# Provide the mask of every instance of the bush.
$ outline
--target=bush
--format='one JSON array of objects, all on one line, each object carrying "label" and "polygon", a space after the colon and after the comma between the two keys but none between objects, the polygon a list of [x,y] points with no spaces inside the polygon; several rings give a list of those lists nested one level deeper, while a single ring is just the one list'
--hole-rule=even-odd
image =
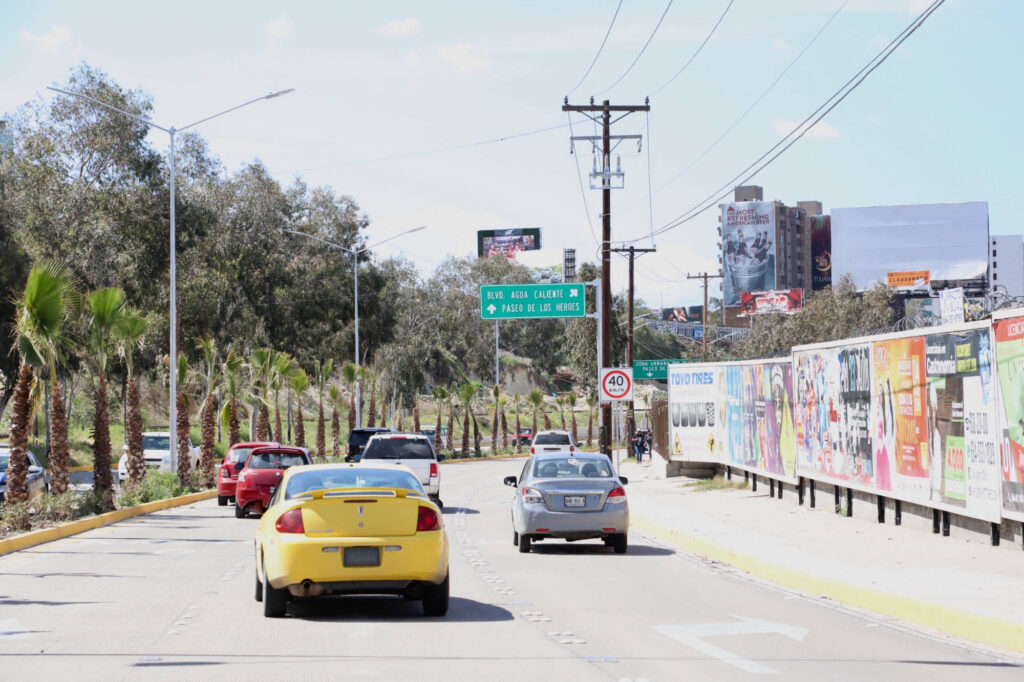
[{"label": "bush", "polygon": [[189,486],[180,486],[177,475],[169,472],[147,472],[140,483],[125,482],[121,486],[120,491],[116,499],[119,507],[125,507],[187,494],[193,492],[197,489],[191,481]]}]

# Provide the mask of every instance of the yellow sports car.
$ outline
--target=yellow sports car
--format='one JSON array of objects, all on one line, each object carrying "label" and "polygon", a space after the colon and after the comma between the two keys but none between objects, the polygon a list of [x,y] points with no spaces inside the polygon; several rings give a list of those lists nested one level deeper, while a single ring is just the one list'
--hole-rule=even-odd
[{"label": "yellow sports car", "polygon": [[421,600],[425,616],[445,616],[449,605],[448,540],[440,510],[427,496],[413,471],[399,465],[324,464],[289,468],[284,473],[260,521],[255,538],[256,582],[255,599],[263,602],[265,617],[284,617],[289,598],[347,594],[393,594]]}]

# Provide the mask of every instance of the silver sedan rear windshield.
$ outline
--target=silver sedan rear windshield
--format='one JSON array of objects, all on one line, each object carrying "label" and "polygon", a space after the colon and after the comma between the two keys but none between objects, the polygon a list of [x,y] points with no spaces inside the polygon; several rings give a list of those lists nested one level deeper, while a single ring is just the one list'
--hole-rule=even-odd
[{"label": "silver sedan rear windshield", "polygon": [[613,474],[609,461],[605,458],[579,458],[568,456],[564,458],[546,458],[535,463],[533,475],[539,478],[611,478]]}]

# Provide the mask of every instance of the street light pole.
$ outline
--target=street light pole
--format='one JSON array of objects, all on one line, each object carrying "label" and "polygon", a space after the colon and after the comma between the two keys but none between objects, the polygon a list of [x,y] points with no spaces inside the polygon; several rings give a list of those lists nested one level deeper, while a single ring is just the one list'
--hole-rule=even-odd
[{"label": "street light pole", "polygon": [[175,181],[176,169],[175,138],[177,133],[262,100],[272,99],[293,92],[294,88],[279,91],[256,98],[189,124],[179,129],[172,126],[167,128],[141,117],[87,95],[47,86],[47,89],[67,95],[87,100],[117,113],[124,115],[148,126],[168,133],[170,140],[170,205],[169,216],[170,220],[169,347],[169,367],[170,385],[169,408],[169,439],[171,460],[175,473],[177,469],[177,411],[176,407],[177,387],[176,365],[177,347],[176,276],[176,217],[175,213],[176,195]]},{"label": "street light pole", "polygon": [[[310,234],[296,230],[284,229],[285,232],[313,239],[326,245],[349,253],[353,258],[354,288],[354,314],[355,336],[354,361],[357,368],[360,363],[359,353],[360,349],[358,299],[358,255],[384,243],[405,235],[425,229],[425,224],[399,233],[370,245],[355,249],[331,242]],[[357,428],[361,426],[361,383],[357,376],[355,401],[356,409],[356,424]]]}]

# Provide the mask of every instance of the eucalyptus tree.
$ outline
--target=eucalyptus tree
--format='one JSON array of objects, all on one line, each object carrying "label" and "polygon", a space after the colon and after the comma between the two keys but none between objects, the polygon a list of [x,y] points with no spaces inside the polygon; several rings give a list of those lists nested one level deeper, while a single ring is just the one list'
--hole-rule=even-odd
[{"label": "eucalyptus tree", "polygon": [[298,447],[306,447],[305,442],[305,430],[302,409],[302,399],[305,392],[310,386],[309,378],[304,369],[299,368],[290,376],[290,387],[295,396],[297,407],[296,414],[295,445]]},{"label": "eucalyptus tree", "polygon": [[326,458],[325,419],[323,405],[324,389],[328,381],[333,370],[333,359],[327,359],[322,362],[318,360],[315,362],[314,373],[318,396],[318,415],[316,435],[316,456]]},{"label": "eucalyptus tree", "polygon": [[216,427],[216,395],[215,391],[219,378],[216,348],[212,337],[208,337],[198,342],[198,348],[202,353],[204,365],[204,378],[205,394],[201,413],[200,466],[200,479],[204,487],[210,487],[215,484],[214,467]]},{"label": "eucalyptus tree", "polygon": [[125,307],[124,292],[118,288],[111,287],[94,291],[87,296],[85,310],[86,318],[87,346],[86,359],[92,368],[97,380],[93,432],[93,450],[94,490],[98,493],[100,507],[105,510],[113,509],[114,505],[111,469],[111,450],[107,393],[107,377],[110,360],[116,349],[114,331],[124,314]]},{"label": "eucalyptus tree", "polygon": [[328,393],[329,403],[332,408],[331,429],[332,451],[332,457],[337,458],[340,456],[340,411],[344,404],[344,394],[337,385],[332,385],[329,389]]},{"label": "eucalyptus tree", "polygon": [[125,444],[127,451],[127,469],[130,483],[138,483],[144,477],[146,470],[143,445],[143,424],[139,392],[135,370],[135,350],[141,349],[148,325],[146,318],[134,310],[125,310],[114,331],[119,351],[125,362],[127,373]]},{"label": "eucalyptus tree", "polygon": [[241,405],[242,388],[241,383],[241,373],[244,363],[242,358],[231,348],[227,353],[222,366],[222,373],[226,389],[227,399],[221,409],[220,420],[227,428],[229,435],[229,447],[241,442],[239,409]]},{"label": "eucalyptus tree", "polygon": [[14,394],[15,400],[10,421],[10,454],[7,472],[7,500],[13,503],[25,501],[28,497],[27,478],[28,468],[27,443],[32,411],[31,389],[33,382],[32,366],[49,368],[52,403],[51,423],[52,431],[50,464],[54,472],[54,486],[60,485],[62,493],[67,487],[68,469],[67,424],[57,380],[56,368],[68,343],[64,327],[75,296],[74,277],[64,266],[44,261],[30,271],[23,293],[15,301],[16,318],[15,322],[16,344],[20,359]]},{"label": "eucalyptus tree", "polygon": [[538,421],[537,423],[538,412],[542,409],[544,394],[539,390],[533,390],[527,395],[527,400],[531,407],[532,413],[532,432],[531,439],[536,436],[538,429]]}]

